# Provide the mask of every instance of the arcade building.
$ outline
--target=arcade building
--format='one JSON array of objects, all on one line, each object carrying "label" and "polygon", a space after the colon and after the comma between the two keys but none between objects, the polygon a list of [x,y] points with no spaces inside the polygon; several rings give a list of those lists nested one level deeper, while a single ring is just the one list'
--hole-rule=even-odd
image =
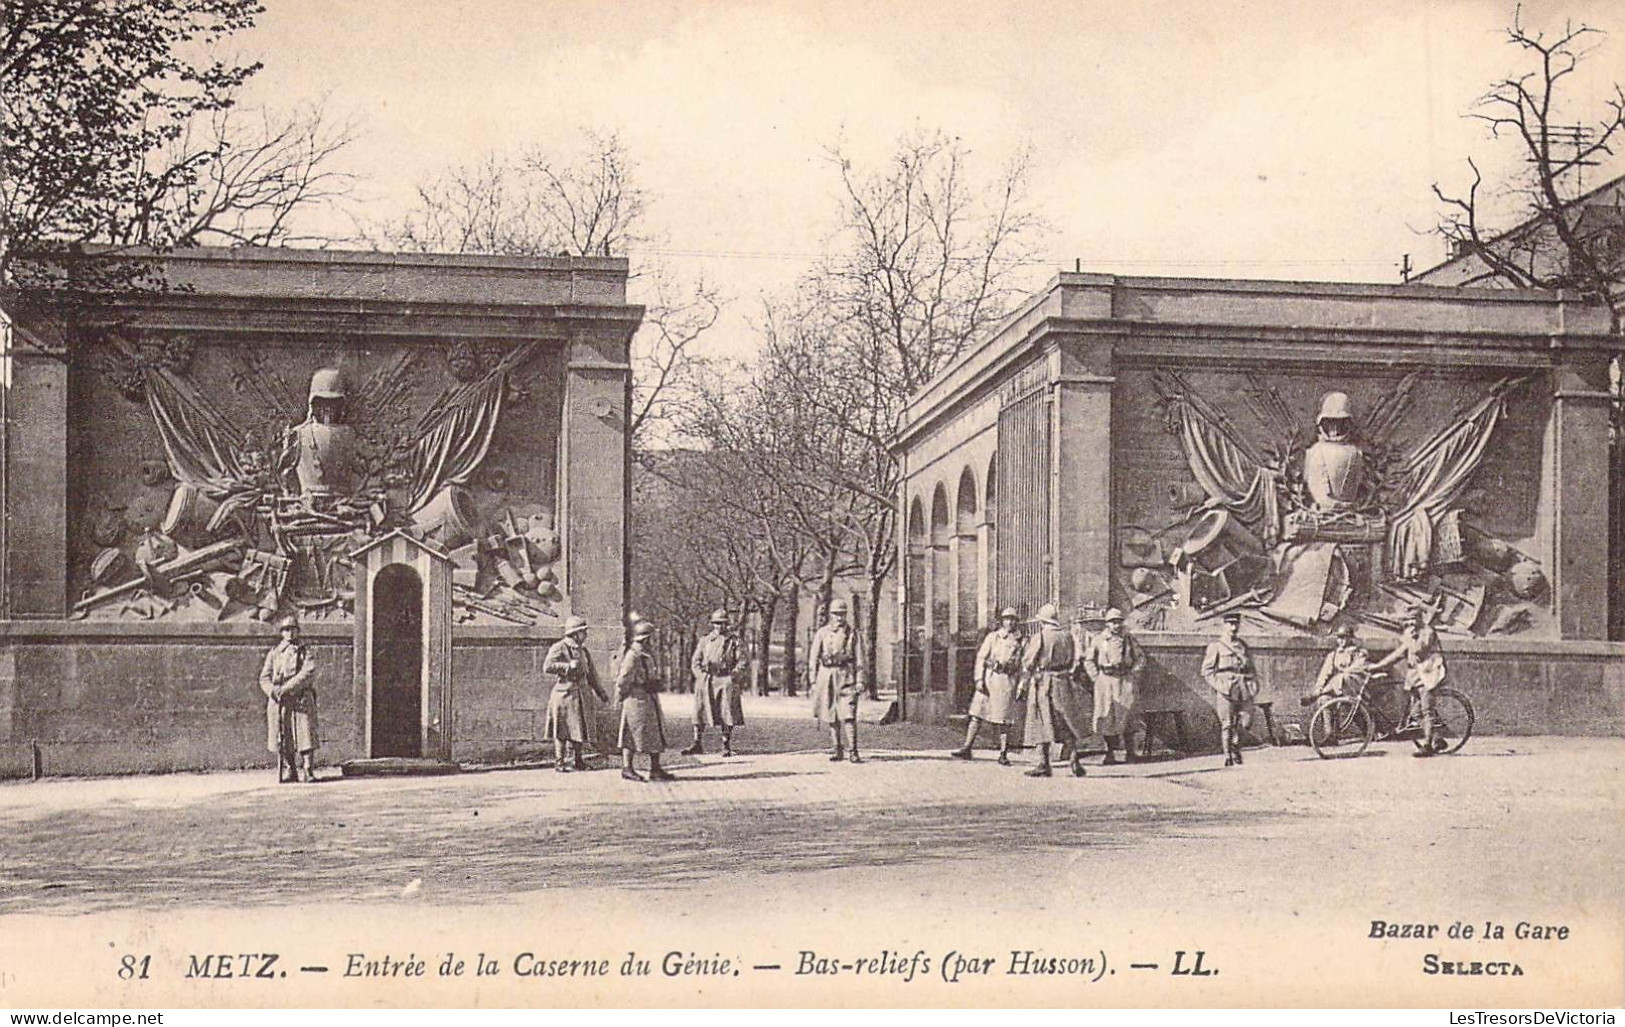
[{"label": "arcade building", "polygon": [[900,608],[904,716],[939,723],[967,711],[977,645],[1001,606],[1028,614],[1053,601],[1081,635],[1115,605],[1149,653],[1141,709],[1179,713],[1199,742],[1218,733],[1198,663],[1225,612],[1241,612],[1279,740],[1302,732],[1300,697],[1310,686],[1337,626],[1349,624],[1373,651],[1390,649],[1407,610],[1421,604],[1433,610],[1455,684],[1474,699],[1483,733],[1625,733],[1625,645],[1609,640],[1610,553],[1610,362],[1620,351],[1604,310],[1559,294],[1494,289],[1145,278],[1069,272],[1061,275],[911,399],[900,436],[903,574]]},{"label": "arcade building", "polygon": [[296,612],[316,662],[324,765],[353,759],[500,760],[523,755],[539,735],[548,693],[537,686],[543,654],[572,614],[593,625],[589,643],[606,665],[619,647],[626,609],[629,345],[643,312],[626,302],[627,262],[609,258],[527,258],[255,249],[200,249],[118,259],[139,266],[141,286],[62,304],[12,303],[0,416],[0,776],[115,773],[268,765],[259,670],[279,617]]}]

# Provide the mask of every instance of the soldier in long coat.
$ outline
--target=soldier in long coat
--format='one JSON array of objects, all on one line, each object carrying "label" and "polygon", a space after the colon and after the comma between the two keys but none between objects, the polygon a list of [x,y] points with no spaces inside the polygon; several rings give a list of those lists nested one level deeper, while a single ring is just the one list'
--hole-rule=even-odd
[{"label": "soldier in long coat", "polygon": [[1102,765],[1113,765],[1117,762],[1116,751],[1123,749],[1125,761],[1133,757],[1133,737],[1137,684],[1145,663],[1144,650],[1123,628],[1124,614],[1116,607],[1105,612],[1105,629],[1089,641],[1083,657],[1083,664],[1093,684],[1094,731],[1103,736],[1108,750]]},{"label": "soldier in long coat", "polygon": [[1071,634],[1060,626],[1055,606],[1047,603],[1037,612],[1040,630],[1029,638],[1023,658],[1024,677],[1017,698],[1028,700],[1024,743],[1039,748],[1040,762],[1026,776],[1047,777],[1052,775],[1050,753],[1052,744],[1059,742],[1069,749],[1072,773],[1080,778],[1086,774],[1078,748],[1091,731],[1077,692],[1073,671],[1076,659],[1076,649]]},{"label": "soldier in long coat", "polygon": [[308,649],[301,643],[299,624],[296,616],[290,615],[279,621],[280,641],[267,653],[258,684],[267,698],[267,748],[278,756],[279,782],[314,781],[314,754],[320,743],[317,697],[314,685],[314,661]]},{"label": "soldier in long coat", "polygon": [[1223,747],[1226,754],[1225,767],[1243,764],[1240,732],[1250,722],[1254,700],[1259,690],[1257,671],[1249,648],[1239,635],[1241,614],[1232,613],[1225,615],[1221,637],[1206,647],[1201,669],[1202,677],[1215,694],[1215,706],[1221,722]]},{"label": "soldier in long coat", "polygon": [[[858,748],[856,722],[859,697],[858,676],[859,663],[856,633],[846,621],[848,606],[844,600],[836,599],[830,603],[827,622],[815,633],[808,652],[808,666],[813,676],[814,718],[830,727],[833,745],[831,761],[841,761],[848,751],[851,763],[863,763]],[[843,724],[850,740],[850,750],[843,749]]]},{"label": "soldier in long coat", "polygon": [[[544,672],[555,675],[556,680],[550,695],[543,736],[554,743],[556,771],[584,770],[583,746],[591,739],[592,720],[585,696],[590,692],[602,703],[608,702],[586,643],[588,625],[584,618],[572,615],[565,623],[565,637],[550,647],[544,659]],[[573,763],[566,761],[566,747],[573,748]]]},{"label": "soldier in long coat", "polygon": [[961,759],[972,759],[972,749],[982,724],[996,725],[999,730],[999,765],[1009,766],[1009,730],[1014,717],[1015,699],[1022,658],[1022,640],[1017,630],[1018,616],[1015,609],[1007,607],[1000,612],[1000,626],[987,634],[976,656],[974,666],[975,691],[969,710],[969,723],[964,745],[949,755]]},{"label": "soldier in long coat", "polygon": [[623,761],[622,778],[639,782],[647,780],[635,770],[634,754],[647,754],[650,761],[649,781],[670,781],[675,777],[660,767],[660,757],[666,746],[666,742],[658,696],[661,686],[657,665],[645,642],[654,630],[652,624],[641,622],[634,628],[632,641],[623,656],[617,677],[617,695],[621,702],[618,742]]},{"label": "soldier in long coat", "polygon": [[685,755],[703,754],[703,734],[706,727],[714,725],[720,728],[723,736],[723,757],[733,757],[731,739],[734,728],[744,722],[740,691],[735,677],[742,661],[738,640],[729,631],[729,619],[726,609],[716,609],[711,616],[712,631],[696,645],[691,662],[694,679],[694,741],[681,752]]}]

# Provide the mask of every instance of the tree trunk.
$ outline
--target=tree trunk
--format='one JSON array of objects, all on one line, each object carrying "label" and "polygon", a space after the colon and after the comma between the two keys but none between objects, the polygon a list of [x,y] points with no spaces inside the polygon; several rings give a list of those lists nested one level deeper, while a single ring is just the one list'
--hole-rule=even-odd
[{"label": "tree trunk", "polygon": [[692,675],[692,657],[697,644],[697,630],[691,625],[683,631],[677,654],[677,664],[674,672],[677,679],[683,682],[685,686],[682,690],[692,692],[696,684]]},{"label": "tree trunk", "polygon": [[798,646],[800,585],[794,585],[787,594],[788,601],[784,651],[784,679],[786,696],[797,696],[797,658]]},{"label": "tree trunk", "polygon": [[757,694],[765,696],[771,693],[770,665],[771,641],[778,600],[776,594],[759,602],[757,607],[759,616],[756,637],[756,650],[753,662],[753,674],[756,680]]},{"label": "tree trunk", "polygon": [[873,700],[878,698],[878,683],[880,675],[878,664],[878,645],[881,597],[884,589],[884,577],[869,579],[867,610],[868,621],[864,626],[864,684],[868,698]]}]

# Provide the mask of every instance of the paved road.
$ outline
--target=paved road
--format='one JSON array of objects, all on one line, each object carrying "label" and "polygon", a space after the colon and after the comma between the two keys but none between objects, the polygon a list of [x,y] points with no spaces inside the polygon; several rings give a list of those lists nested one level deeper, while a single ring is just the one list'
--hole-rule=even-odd
[{"label": "paved road", "polygon": [[[1251,750],[1244,768],[1223,769],[1217,756],[1092,770],[1087,778],[1029,779],[983,755],[969,764],[945,758],[954,736],[940,728],[865,725],[867,765],[830,764],[819,732],[792,707],[757,702],[738,758],[673,759],[676,784],[632,785],[609,768],[563,776],[537,767],[418,779],[334,780],[311,786],[277,786],[268,771],[0,785],[0,923],[131,924],[162,910],[171,926],[248,916],[293,933],[338,911],[370,931],[461,930],[522,914],[524,923],[592,922],[601,931],[677,924],[730,940],[792,930],[802,947],[809,939],[927,937],[962,928],[971,938],[1009,940],[1039,927],[1053,941],[1105,930],[1115,941],[1150,944],[1165,931],[1259,929],[1314,968],[1366,953],[1369,920],[1527,919],[1584,925],[1591,948],[1563,950],[1574,966],[1601,952],[1614,984],[1625,937],[1625,739],[1476,738],[1461,755],[1429,761],[1409,759],[1410,745],[1381,746],[1362,759],[1323,762],[1304,747]],[[1420,949],[1394,955],[1413,977]],[[1284,980],[1304,982],[1296,967],[1276,967]]]}]

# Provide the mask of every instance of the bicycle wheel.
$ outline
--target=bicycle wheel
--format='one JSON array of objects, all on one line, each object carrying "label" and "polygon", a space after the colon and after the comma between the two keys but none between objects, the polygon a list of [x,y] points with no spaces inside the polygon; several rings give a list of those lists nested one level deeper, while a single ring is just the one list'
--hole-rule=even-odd
[{"label": "bicycle wheel", "polygon": [[[1441,686],[1434,691],[1433,696],[1435,727],[1435,737],[1445,743],[1438,751],[1445,754],[1453,753],[1461,749],[1471,735],[1475,719],[1475,714],[1471,702],[1462,694],[1447,686]],[[1424,745],[1420,737],[1413,741],[1419,750]]]},{"label": "bicycle wheel", "polygon": [[1362,703],[1351,697],[1341,697],[1323,704],[1315,713],[1310,726],[1310,741],[1317,754],[1324,759],[1357,757],[1365,751],[1374,737],[1374,727],[1370,713]]}]

